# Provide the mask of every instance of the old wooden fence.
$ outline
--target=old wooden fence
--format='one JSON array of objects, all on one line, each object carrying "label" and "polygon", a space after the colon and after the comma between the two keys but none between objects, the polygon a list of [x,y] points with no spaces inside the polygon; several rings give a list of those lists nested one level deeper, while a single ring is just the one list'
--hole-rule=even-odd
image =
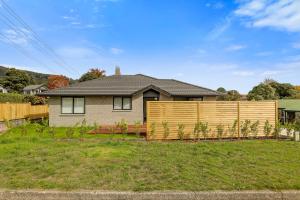
[{"label": "old wooden fence", "polygon": [[9,120],[21,119],[28,118],[39,118],[48,116],[48,105],[32,105],[28,103],[22,103],[18,104],[12,103],[0,103],[0,121]]},{"label": "old wooden fence", "polygon": [[[184,137],[191,139],[197,137],[204,138],[215,138],[220,136],[218,130],[223,130],[222,138],[231,137],[247,137],[251,136],[250,127],[255,122],[259,121],[257,129],[257,133],[253,133],[258,137],[265,136],[264,128],[272,126],[273,129],[277,122],[277,101],[264,101],[260,102],[242,101],[195,101],[154,101],[152,102],[147,102],[147,139],[178,139],[179,137],[178,131],[180,123],[184,125]],[[196,122],[200,122],[204,124],[208,123],[208,133],[204,135],[200,132],[198,136],[194,135],[194,130]],[[247,121],[252,123],[248,124],[248,132],[244,131],[243,125]],[[162,122],[167,122],[168,125],[164,127]],[[271,126],[265,126],[267,120]],[[234,124],[236,124],[236,128],[234,128]]]}]

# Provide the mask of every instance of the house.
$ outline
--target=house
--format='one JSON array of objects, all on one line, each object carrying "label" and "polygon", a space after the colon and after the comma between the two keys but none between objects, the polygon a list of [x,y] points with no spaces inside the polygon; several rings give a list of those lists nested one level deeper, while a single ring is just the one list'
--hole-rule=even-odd
[{"label": "house", "polygon": [[172,79],[159,79],[140,74],[135,75],[114,75],[75,84],[68,87],[50,90],[38,95],[49,96],[49,122],[51,126],[68,126],[73,125],[85,119],[88,124],[97,123],[103,125],[111,125],[123,119],[132,125],[135,121],[146,122],[146,101],[192,101],[196,100],[215,101],[219,93],[213,90]]},{"label": "house", "polygon": [[45,84],[41,84],[39,85],[29,85],[25,87],[24,86],[23,93],[23,94],[30,95],[35,95],[35,94],[47,91],[47,88],[43,85]]},{"label": "house", "polygon": [[7,93],[8,92],[7,89],[0,85],[0,93]]},{"label": "house", "polygon": [[279,112],[280,122],[284,124],[285,123],[291,123],[295,121],[295,119],[300,118],[300,99],[281,99],[278,104]]}]

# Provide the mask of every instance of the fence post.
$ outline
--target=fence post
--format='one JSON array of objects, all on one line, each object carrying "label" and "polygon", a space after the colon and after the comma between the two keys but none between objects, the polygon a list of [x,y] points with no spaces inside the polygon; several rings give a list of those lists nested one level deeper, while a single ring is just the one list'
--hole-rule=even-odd
[{"label": "fence post", "polygon": [[279,101],[275,100],[275,126],[279,125],[278,124],[278,120],[279,122],[278,117],[279,119],[278,112],[278,102]]},{"label": "fence post", "polygon": [[200,101],[198,101],[197,104],[197,123],[201,122],[200,121]]},{"label": "fence post", "polygon": [[237,119],[238,131],[238,139],[240,139],[240,101],[238,101],[237,104],[237,111],[238,115]]}]

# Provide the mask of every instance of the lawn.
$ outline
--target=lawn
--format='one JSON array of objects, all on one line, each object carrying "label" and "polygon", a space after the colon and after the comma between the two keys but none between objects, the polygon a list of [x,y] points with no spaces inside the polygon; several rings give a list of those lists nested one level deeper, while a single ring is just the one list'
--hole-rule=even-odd
[{"label": "lawn", "polygon": [[11,131],[0,136],[0,188],[19,189],[51,189],[68,190],[85,189],[131,191],[174,190],[196,191],[217,190],[290,189],[300,189],[300,143],[289,141],[263,140],[198,142],[182,142],[178,141],[168,142],[147,142],[131,136],[86,135],[80,139],[78,131],[70,139],[65,136],[66,128],[56,128],[54,136],[47,133],[35,133],[33,125],[27,125],[25,134],[20,128],[15,128]]}]

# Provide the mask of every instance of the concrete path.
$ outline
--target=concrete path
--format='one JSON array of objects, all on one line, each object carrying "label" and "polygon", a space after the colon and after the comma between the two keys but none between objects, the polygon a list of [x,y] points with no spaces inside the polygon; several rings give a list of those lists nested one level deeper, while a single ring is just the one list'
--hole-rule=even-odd
[{"label": "concrete path", "polygon": [[70,192],[52,191],[46,191],[20,190],[16,191],[4,190],[0,190],[0,200],[72,200],[138,200],[203,200],[300,200],[300,191],[284,191],[280,192],[268,191],[232,191],[228,192],[224,191],[204,192],[140,192],[142,193],[134,192],[114,192],[92,191],[74,191]]}]

